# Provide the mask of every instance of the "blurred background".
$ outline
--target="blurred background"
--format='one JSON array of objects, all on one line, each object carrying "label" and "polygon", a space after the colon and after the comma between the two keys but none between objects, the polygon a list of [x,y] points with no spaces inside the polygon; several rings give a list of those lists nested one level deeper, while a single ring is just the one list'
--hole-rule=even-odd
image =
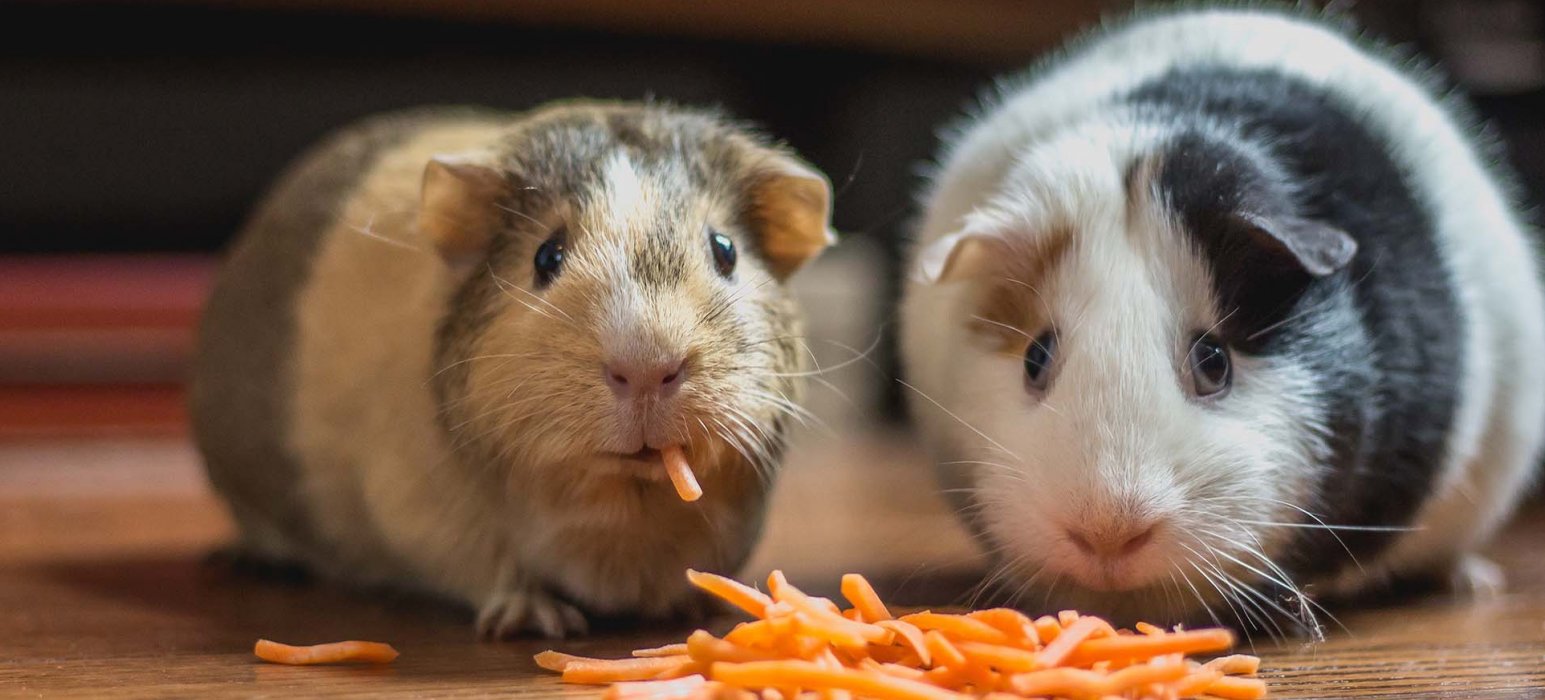
[{"label": "blurred background", "polygon": [[[147,488],[204,498],[196,460],[186,442],[180,387],[200,306],[223,248],[261,192],[292,157],[327,131],[368,114],[428,103],[469,103],[517,110],[566,96],[661,100],[722,107],[782,138],[832,177],[837,189],[836,223],[846,242],[800,276],[797,289],[813,312],[811,349],[832,371],[810,400],[825,423],[796,449],[793,471],[853,463],[882,464],[915,475],[916,508],[933,508],[925,465],[884,437],[903,411],[889,340],[899,247],[913,213],[912,198],[941,126],[956,118],[994,76],[1017,70],[1068,36],[1131,3],[1093,0],[762,0],[261,0],[124,2],[6,2],[0,6],[0,495],[59,491],[113,494]],[[1328,3],[1383,37],[1411,45],[1444,65],[1500,135],[1533,203],[1545,189],[1545,11],[1533,0],[1347,0]],[[821,477],[790,480],[781,498],[858,496],[874,484],[855,479],[847,492]],[[31,532],[33,545],[54,536],[47,516],[0,508],[0,533]],[[169,531],[220,520],[206,502],[186,512],[162,510]],[[772,545],[811,541],[795,524],[771,533]],[[965,549],[946,537],[942,551]]]},{"label": "blurred background", "polygon": [[[367,114],[427,103],[469,103],[516,109],[567,96],[665,100],[718,107],[766,127],[827,172],[838,188],[836,223],[846,244],[801,282],[810,294],[859,294],[854,303],[818,306],[848,314],[820,320],[843,343],[862,350],[891,317],[896,261],[922,166],[936,149],[938,127],[957,117],[993,76],[1016,70],[1068,35],[1129,2],[1022,0],[767,0],[751,3],[686,0],[240,0],[232,2],[7,2],[0,10],[0,433],[89,432],[112,427],[177,431],[182,421],[177,391],[199,305],[220,251],[279,168],[324,133]],[[1379,34],[1414,46],[1443,63],[1511,146],[1512,159],[1535,202],[1545,182],[1545,22],[1540,5],[1526,0],[1364,0],[1329,3]],[[898,416],[898,388],[879,381],[851,397],[864,413]],[[873,354],[872,381],[893,368],[888,341]],[[845,351],[827,346],[826,356],[841,359]]]}]

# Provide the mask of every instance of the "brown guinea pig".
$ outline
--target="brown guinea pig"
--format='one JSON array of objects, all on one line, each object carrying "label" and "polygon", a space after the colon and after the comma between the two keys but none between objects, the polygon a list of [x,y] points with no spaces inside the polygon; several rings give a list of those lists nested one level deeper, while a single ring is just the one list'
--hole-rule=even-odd
[{"label": "brown guinea pig", "polygon": [[[831,243],[829,181],[786,151],[712,114],[656,105],[565,102],[521,114],[438,109],[378,117],[334,136],[284,175],[235,244],[206,311],[192,396],[195,433],[212,481],[240,525],[239,552],[262,560],[295,563],[345,583],[411,588],[475,606],[483,635],[582,633],[588,615],[661,617],[690,608],[684,568],[733,572],[755,543],[804,367],[800,317],[783,282]],[[661,464],[660,449],[683,448],[705,494],[695,503],[678,498]]]}]

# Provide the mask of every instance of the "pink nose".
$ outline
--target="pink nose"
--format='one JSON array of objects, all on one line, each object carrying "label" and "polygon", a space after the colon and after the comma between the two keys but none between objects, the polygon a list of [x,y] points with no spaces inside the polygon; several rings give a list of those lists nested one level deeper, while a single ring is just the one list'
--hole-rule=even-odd
[{"label": "pink nose", "polygon": [[660,398],[666,398],[676,394],[688,374],[684,358],[666,362],[644,362],[616,361],[608,362],[603,368],[603,374],[608,385],[619,399],[628,399],[652,394]]},{"label": "pink nose", "polygon": [[1066,531],[1069,540],[1081,551],[1087,555],[1104,559],[1117,559],[1136,554],[1152,541],[1155,532],[1158,528],[1159,522],[1150,520],[1122,524],[1097,529],[1078,526],[1069,526]]}]

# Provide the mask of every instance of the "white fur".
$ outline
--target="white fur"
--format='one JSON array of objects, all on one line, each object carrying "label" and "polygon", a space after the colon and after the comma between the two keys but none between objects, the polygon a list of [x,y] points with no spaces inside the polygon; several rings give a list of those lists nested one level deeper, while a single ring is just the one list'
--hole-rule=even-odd
[{"label": "white fur", "polygon": [[[1177,234],[1142,205],[1127,213],[1119,173],[1158,136],[1141,133],[1107,100],[1175,67],[1210,64],[1278,69],[1335,92],[1396,145],[1395,159],[1433,208],[1466,326],[1460,399],[1442,472],[1415,525],[1379,562],[1363,562],[1370,573],[1449,564],[1484,540],[1513,507],[1539,454],[1545,415],[1545,318],[1534,255],[1521,226],[1448,116],[1395,69],[1358,51],[1337,34],[1297,18],[1221,9],[1161,17],[1100,37],[1082,53],[1014,92],[966,130],[947,152],[926,204],[917,255],[924,273],[908,283],[903,310],[903,351],[911,379],[931,401],[916,401],[918,421],[941,460],[996,461],[1000,466],[945,467],[945,486],[975,488],[985,499],[980,522],[1024,578],[1043,565],[1087,584],[1161,584],[1164,562],[1140,558],[1119,571],[1094,571],[1058,538],[1054,518],[1112,518],[1145,507],[1186,526],[1204,523],[1184,510],[1187,489],[1210,479],[1225,479],[1234,496],[1306,502],[1322,437],[1312,378],[1290,363],[1240,363],[1226,412],[1210,411],[1182,398],[1175,335],[1219,319],[1195,300],[1208,294],[1207,282],[1177,247]],[[1033,237],[1057,226],[1072,226],[1076,244],[1039,293],[1062,329],[1061,370],[1044,405],[1023,391],[1019,361],[984,351],[970,329],[970,284],[930,284],[947,237],[961,233]],[[1280,527],[1231,534],[1265,547],[1284,535]],[[1243,516],[1276,521],[1301,520],[1303,515],[1284,508]],[[1368,574],[1352,570],[1340,585],[1355,589]],[[1229,503],[1216,503],[1217,516],[1242,517]],[[1179,553],[1171,540],[1152,547],[1164,554]],[[1204,588],[1201,572],[1181,573]],[[1239,571],[1238,563],[1220,559],[1221,568]]]},{"label": "white fur", "polygon": [[606,181],[608,209],[613,230],[623,231],[630,230],[636,223],[635,219],[643,215],[646,195],[640,177],[626,154],[619,151],[607,163],[605,177]]}]

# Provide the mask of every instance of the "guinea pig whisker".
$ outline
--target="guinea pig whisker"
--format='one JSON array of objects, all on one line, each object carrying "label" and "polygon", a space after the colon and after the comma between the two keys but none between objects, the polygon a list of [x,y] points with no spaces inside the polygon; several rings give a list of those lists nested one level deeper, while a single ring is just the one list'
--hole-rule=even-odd
[{"label": "guinea pig whisker", "polygon": [[971,318],[975,320],[1008,330],[1021,336],[1034,343],[1035,338],[1022,330],[1014,326],[990,319],[974,313]]},{"label": "guinea pig whisker", "polygon": [[757,475],[759,480],[764,486],[770,484],[772,480],[772,468],[765,451],[752,447],[749,439],[740,433],[731,429],[717,418],[709,418],[713,423],[720,428],[719,436],[749,464]]},{"label": "guinea pig whisker", "polygon": [[421,248],[400,240],[393,239],[377,233],[373,229],[373,225],[376,217],[373,213],[363,226],[349,226],[350,230],[373,240],[381,242],[396,247],[420,253],[427,252]]},{"label": "guinea pig whisker", "polygon": [[1041,305],[1046,318],[1049,322],[1054,316],[1050,307],[1039,290],[1034,286],[1018,279],[1007,277],[1001,277],[1000,279],[1009,283],[1023,287],[1033,294]]},{"label": "guinea pig whisker", "polygon": [[[1285,506],[1298,511],[1322,525],[1328,525],[1321,517],[1304,508],[1283,500],[1271,498],[1263,498],[1263,500]],[[1338,542],[1349,557],[1358,568],[1361,573],[1367,572],[1350,548],[1334,529],[1325,530]]]},{"label": "guinea pig whisker", "polygon": [[[955,466],[974,465],[991,467],[1002,470],[1001,476],[1023,483],[1028,483],[1028,477],[1024,476],[1019,469],[1001,463],[979,460],[954,460],[940,463],[936,466]],[[940,493],[963,492],[973,492],[977,489],[967,488],[961,489],[941,490]]]},{"label": "guinea pig whisker", "polygon": [[827,374],[861,362],[871,362],[869,356],[877,350],[882,339],[881,334],[876,334],[867,347],[861,351],[838,341],[827,339],[821,339],[828,344],[853,353],[852,357],[832,365],[821,367],[807,344],[800,342],[816,365],[817,369],[813,371],[786,373],[770,373],[766,376],[785,378],[809,377]]},{"label": "guinea pig whisker", "polygon": [[1246,631],[1247,637],[1250,626],[1246,624],[1244,615],[1240,614],[1240,610],[1235,604],[1232,595],[1228,592],[1216,581],[1194,560],[1188,559],[1187,564],[1213,588],[1223,602],[1227,605],[1234,615],[1241,631]]},{"label": "guinea pig whisker", "polygon": [[[1220,566],[1213,565],[1213,571],[1230,582],[1231,587],[1241,588],[1250,595],[1255,596],[1288,619],[1298,620],[1298,616],[1294,615],[1253,587],[1243,582],[1238,577],[1225,573]],[[1204,544],[1215,558],[1221,556],[1275,584],[1289,591],[1294,595],[1299,595],[1297,587],[1290,582],[1268,574],[1222,550]],[[1273,623],[1278,632],[1282,632],[1281,628]]]},{"label": "guinea pig whisker", "polygon": [[531,356],[529,353],[504,353],[500,354],[483,355],[465,358],[449,363],[431,375],[430,380],[455,367],[477,361],[491,359],[511,359]]},{"label": "guinea pig whisker", "polygon": [[[490,276],[495,282],[497,287],[513,300],[521,301],[508,292],[517,291],[544,305],[559,314],[573,325],[578,325],[570,314],[543,298],[499,276],[490,265],[488,269]],[[526,304],[528,308],[537,311],[535,307]],[[551,318],[552,314],[542,313]]]},{"label": "guinea pig whisker", "polygon": [[[1056,573],[1050,583],[1046,588],[1043,597],[1042,608],[1046,608],[1049,604],[1058,584],[1062,581],[1063,577],[1060,573]],[[1015,607],[1019,607],[1020,601],[1016,600],[1014,602]]]},{"label": "guinea pig whisker", "polygon": [[[1286,592],[1299,609],[1299,613],[1289,615],[1317,641],[1324,641],[1323,625],[1319,622],[1317,611],[1343,630],[1350,631],[1330,610],[1296,587],[1288,586]],[[1291,582],[1291,578],[1284,571],[1261,552],[1252,550],[1246,552],[1259,559],[1271,569],[1277,572],[1279,576]]]},{"label": "guinea pig whisker", "polygon": [[764,401],[773,406],[781,409],[787,414],[801,419],[819,424],[824,423],[816,414],[791,400],[781,392],[774,391],[750,390],[745,393],[750,396]]},{"label": "guinea pig whisker", "polygon": [[1046,566],[1042,565],[1015,588],[1012,592],[1008,594],[1007,599],[1013,604],[1017,606],[1028,595],[1033,591],[1035,586],[1039,580],[1048,570]]},{"label": "guinea pig whisker", "polygon": [[[1315,601],[1295,585],[1283,586],[1293,598],[1300,610],[1300,614],[1296,616],[1302,626],[1306,627],[1312,636],[1320,641],[1324,639],[1323,629],[1315,613],[1316,609],[1344,630],[1349,631],[1333,613]],[[1248,528],[1238,528],[1256,544],[1252,547],[1245,547],[1240,545],[1243,552],[1258,559],[1285,582],[1292,585],[1292,578],[1286,570],[1266,555],[1258,539]]]},{"label": "guinea pig whisker", "polygon": [[[1334,297],[1323,297],[1322,299],[1311,304],[1299,312],[1266,326],[1246,336],[1246,341],[1251,341],[1278,328],[1316,313],[1327,303],[1331,301]],[[1357,279],[1351,282],[1350,287],[1356,288],[1369,277],[1378,266],[1383,257],[1383,250],[1370,264],[1367,271]]]},{"label": "guinea pig whisker", "polygon": [[[1188,550],[1194,557],[1187,560],[1198,572],[1209,580],[1232,608],[1238,595],[1234,585],[1226,585],[1233,579],[1225,573],[1216,561],[1216,550],[1204,542],[1199,538],[1193,537],[1194,541],[1209,552],[1205,555],[1183,542],[1180,543],[1182,547]],[[1255,619],[1249,608],[1243,607],[1246,616]],[[1236,608],[1235,613],[1238,618],[1240,610]],[[1239,601],[1242,607],[1248,601]],[[1199,566],[1205,566],[1208,570],[1202,570]]]},{"label": "guinea pig whisker", "polygon": [[1424,528],[1418,527],[1388,526],[1332,525],[1313,523],[1276,522],[1249,520],[1235,520],[1235,522],[1252,525],[1290,528],[1315,529],[1345,531],[1390,532],[1408,532],[1419,531]]},{"label": "guinea pig whisker", "polygon": [[[533,217],[525,213],[503,205],[496,202],[495,206],[499,209],[524,219],[544,230],[548,228],[548,225]],[[536,188],[526,188],[533,191]]]},{"label": "guinea pig whisker", "polygon": [[[1195,598],[1216,626],[1224,626],[1223,622],[1208,602],[1207,598],[1199,590],[1184,571],[1180,569],[1180,564],[1177,562],[1172,564],[1171,571],[1171,577],[1174,581],[1177,573],[1179,574],[1179,581],[1183,581],[1192,592]],[[1185,560],[1189,565],[1189,559]]]},{"label": "guinea pig whisker", "polygon": [[1012,451],[1003,446],[969,423],[951,411],[942,404],[911,384],[897,377],[896,381],[934,405],[947,415],[985,440],[994,447],[1022,463],[1023,459]]},{"label": "guinea pig whisker", "polygon": [[727,406],[723,409],[727,417],[741,426],[747,435],[756,439],[758,444],[771,442],[772,438],[764,425],[742,407],[736,406]]},{"label": "guinea pig whisker", "polygon": [[968,591],[969,597],[966,607],[975,608],[982,598],[1004,581],[1021,564],[1029,557],[1029,553],[1020,553],[1011,560],[997,564],[991,571],[989,576],[985,577]]},{"label": "guinea pig whisker", "polygon": [[1204,338],[1212,334],[1216,329],[1229,320],[1234,315],[1238,312],[1239,308],[1236,306],[1212,325],[1205,331],[1196,338],[1192,345],[1188,348],[1187,355],[1188,356],[1195,351],[1197,345],[1201,343]]},{"label": "guinea pig whisker", "polygon": [[772,437],[753,419],[745,415],[741,408],[730,406],[719,406],[720,417],[716,416],[709,419],[724,430],[726,435],[734,438],[733,443],[745,458],[755,461],[758,467],[768,465],[769,471],[772,460],[768,446],[772,441]]}]

